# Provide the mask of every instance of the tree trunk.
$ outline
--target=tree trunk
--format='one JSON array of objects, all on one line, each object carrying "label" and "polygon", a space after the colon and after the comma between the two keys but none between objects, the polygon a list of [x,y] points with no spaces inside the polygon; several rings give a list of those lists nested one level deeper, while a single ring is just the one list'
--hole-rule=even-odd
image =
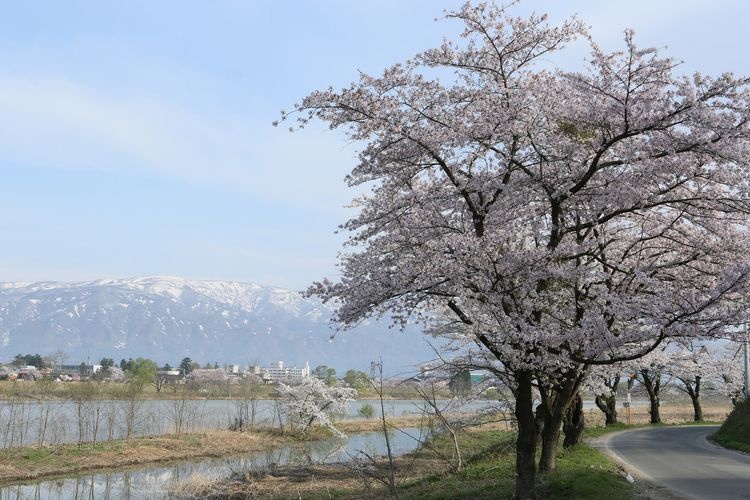
[{"label": "tree trunk", "polygon": [[539,380],[540,394],[542,398],[543,414],[545,418],[544,427],[542,433],[542,447],[540,455],[539,468],[540,473],[552,473],[556,471],[556,460],[558,443],[565,414],[588,371],[580,371],[574,368],[559,377],[557,387],[545,390],[543,381]]},{"label": "tree trunk", "polygon": [[659,408],[660,402],[658,396],[652,397],[651,401],[650,416],[650,424],[657,424],[661,423]]},{"label": "tree trunk", "polygon": [[535,490],[536,468],[535,457],[537,442],[537,431],[533,408],[533,396],[532,389],[533,373],[529,370],[517,372],[516,377],[517,384],[515,413],[518,427],[518,435],[516,445],[516,486],[515,499],[520,500],[536,499]]},{"label": "tree trunk", "polygon": [[539,463],[539,473],[554,473],[556,469],[556,463],[557,447],[559,440],[562,422],[562,419],[558,419],[551,416],[545,420],[545,426],[542,435],[542,444]]},{"label": "tree trunk", "polygon": [[650,402],[650,424],[656,424],[661,423],[659,409],[660,403],[659,399],[660,379],[660,373],[653,377],[649,374],[647,370],[642,370],[641,375],[643,380],[643,384],[647,391]]},{"label": "tree trunk", "polygon": [[700,397],[701,377],[697,375],[694,380],[694,385],[688,384],[690,383],[685,383],[686,388],[688,393],[691,398],[694,410],[694,421],[699,422],[703,421],[702,407],[700,401]]},{"label": "tree trunk", "polygon": [[695,397],[697,398],[692,398],[692,400],[694,411],[694,420],[695,422],[699,422],[703,421],[703,417],[701,404],[700,403],[699,398]]},{"label": "tree trunk", "polygon": [[612,425],[617,423],[616,397],[614,394],[609,396],[596,396],[595,402],[598,408],[604,413],[605,417],[605,425],[607,426]]},{"label": "tree trunk", "polygon": [[583,403],[579,392],[577,393],[573,401],[569,406],[565,413],[565,418],[563,424],[563,430],[565,437],[563,445],[565,449],[572,447],[580,443],[585,425],[585,415],[583,411]]}]

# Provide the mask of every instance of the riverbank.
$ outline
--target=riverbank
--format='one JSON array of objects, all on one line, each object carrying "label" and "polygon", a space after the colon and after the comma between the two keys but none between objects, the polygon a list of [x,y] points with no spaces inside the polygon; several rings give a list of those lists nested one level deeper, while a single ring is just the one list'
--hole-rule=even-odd
[{"label": "riverbank", "polygon": [[[459,446],[463,459],[463,466],[459,471],[452,441],[443,435],[417,451],[395,458],[391,482],[390,465],[384,456],[372,461],[363,457],[351,463],[269,468],[237,473],[220,481],[197,473],[181,482],[170,492],[177,498],[335,498],[361,498],[395,496],[388,491],[392,486],[397,496],[405,498],[452,498],[483,499],[512,498],[515,484],[515,435],[503,421],[459,431]],[[605,497],[609,500],[628,500],[644,498],[668,498],[658,494],[661,490],[646,482],[629,483],[626,473],[601,447],[597,440],[606,434],[630,428],[649,427],[644,422],[630,426],[620,424],[610,427],[592,427],[585,431],[586,443],[565,451],[560,445],[556,473],[538,477],[537,492],[539,498],[562,500],[571,498],[597,500]],[[666,408],[665,415],[671,422],[683,413],[683,408],[677,407],[672,411]]]},{"label": "riverbank", "polygon": [[[458,498],[485,499],[512,498],[515,480],[515,433],[490,426],[459,432],[460,451],[464,458],[463,466],[459,471],[452,441],[442,436],[415,452],[394,459],[393,476],[388,461],[382,457],[375,462],[365,460],[348,464],[295,467],[278,467],[265,470],[239,473],[223,480],[216,480],[196,474],[179,483],[170,493],[177,498],[359,498],[380,497],[396,495],[405,498]],[[634,499],[634,489],[623,477],[621,469],[604,454],[585,444],[559,453],[557,473],[538,478],[538,498],[555,499],[599,499],[605,496],[610,500]]]},{"label": "riverbank", "polygon": [[[283,459],[272,458],[263,466],[233,466],[219,476],[210,468],[195,467],[177,481],[163,486],[172,496],[180,498],[285,498],[302,496],[306,498],[356,498],[387,495],[390,483],[399,496],[413,498],[511,498],[514,486],[515,436],[504,420],[460,431],[459,438],[463,467],[458,471],[454,444],[445,436],[440,436],[415,452],[395,458],[391,483],[389,464],[380,451],[375,461],[361,454],[357,460],[344,464],[285,466]],[[200,464],[213,458],[234,459],[284,448],[307,450],[330,435],[320,428],[304,436],[273,431],[241,432],[223,431],[151,437],[100,443],[0,450],[0,486],[45,479],[67,480],[88,476],[93,491],[96,473],[131,474],[157,467],[171,468],[186,463]],[[583,445],[568,451],[560,450],[557,473],[539,478],[538,489],[543,498],[601,498],[604,493],[611,500],[637,498],[639,494],[624,479],[621,469],[594,446]],[[340,428],[351,435],[370,432],[380,433],[382,423],[378,418],[341,422]],[[411,428],[411,434],[425,423],[419,416],[390,420],[391,428]],[[589,438],[630,427],[618,424],[614,429],[594,428],[586,431]],[[358,444],[350,453],[355,456],[360,448]],[[399,438],[400,432],[394,429],[391,436]]]},{"label": "riverbank", "polygon": [[15,448],[0,450],[0,485],[29,480],[71,475],[87,472],[174,461],[224,456],[264,450],[290,442],[291,437],[271,432],[252,432],[210,431],[210,432],[181,435],[168,435],[93,443],[70,444],[36,448]]},{"label": "riverbank", "polygon": [[[47,400],[69,401],[97,399],[118,400],[172,400],[179,399],[202,400],[210,399],[221,400],[253,400],[274,399],[278,386],[247,383],[232,384],[225,382],[190,384],[168,384],[161,387],[158,391],[152,383],[138,387],[124,382],[82,381],[55,382],[48,380],[26,381],[18,380],[14,381],[0,380],[0,401],[17,400],[28,400],[32,401]],[[407,384],[386,388],[385,400],[420,399],[420,394],[411,386]],[[369,387],[359,387],[357,400],[379,399],[379,394]],[[436,398],[442,400],[452,399],[450,391],[446,388],[437,391]]]},{"label": "riverbank", "polygon": [[[85,472],[100,471],[152,464],[206,458],[233,456],[274,449],[280,446],[317,440],[331,436],[323,429],[315,429],[304,436],[272,430],[265,430],[238,432],[221,430],[178,435],[166,435],[91,443],[57,445],[53,446],[0,449],[0,485],[32,480],[79,474]],[[336,426],[344,432],[353,434],[380,430],[382,424],[378,418],[342,422]],[[389,424],[400,428],[418,426],[422,421],[422,417],[402,417],[389,420]]]}]

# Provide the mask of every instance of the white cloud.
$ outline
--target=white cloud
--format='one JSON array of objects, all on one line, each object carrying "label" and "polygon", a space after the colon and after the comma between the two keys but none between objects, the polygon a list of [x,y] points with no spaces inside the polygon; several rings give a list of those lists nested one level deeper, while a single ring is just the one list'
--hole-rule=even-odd
[{"label": "white cloud", "polygon": [[261,198],[294,205],[319,205],[324,209],[331,209],[331,199],[341,206],[349,197],[342,179],[352,162],[353,150],[344,151],[338,134],[309,132],[292,135],[271,126],[272,117],[261,120],[248,116],[228,116],[219,112],[212,115],[199,114],[171,104],[167,98],[148,95],[113,95],[71,81],[52,78],[28,78],[0,74],[0,159],[16,163],[63,169],[126,172],[138,175],[160,175],[187,182],[247,193]]}]

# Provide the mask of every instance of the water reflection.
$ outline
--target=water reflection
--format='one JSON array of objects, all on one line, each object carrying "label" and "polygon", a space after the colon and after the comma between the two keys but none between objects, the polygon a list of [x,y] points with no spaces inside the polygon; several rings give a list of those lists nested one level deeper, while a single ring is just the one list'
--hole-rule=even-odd
[{"label": "water reflection", "polygon": [[[332,439],[292,446],[285,446],[240,457],[176,463],[169,466],[124,470],[107,473],[90,474],[31,483],[7,486],[0,489],[0,500],[31,499],[144,499],[169,498],[169,492],[179,483],[196,475],[206,478],[220,479],[248,472],[260,472],[278,466],[347,462],[361,450],[373,455],[384,455],[386,451],[384,438],[380,432],[349,436],[346,440]],[[422,436],[419,429],[405,429],[391,433],[391,444],[395,454],[403,454],[416,448]]]},{"label": "water reflection", "polygon": [[[37,446],[79,442],[95,442],[116,439],[179,432],[198,432],[228,428],[236,415],[240,401],[232,400],[129,400],[47,401],[19,400],[0,401],[0,447]],[[424,411],[423,402],[407,400],[389,400],[384,403],[385,413],[389,416],[419,415]],[[273,425],[277,419],[278,405],[275,400],[257,400],[254,416],[254,425]],[[349,406],[347,414],[338,416],[342,418],[359,418],[358,411],[364,405],[371,405],[377,418],[380,414],[380,402],[376,400],[359,400]],[[474,412],[490,404],[485,401],[473,401],[464,404],[451,406],[444,411],[452,412]]]}]

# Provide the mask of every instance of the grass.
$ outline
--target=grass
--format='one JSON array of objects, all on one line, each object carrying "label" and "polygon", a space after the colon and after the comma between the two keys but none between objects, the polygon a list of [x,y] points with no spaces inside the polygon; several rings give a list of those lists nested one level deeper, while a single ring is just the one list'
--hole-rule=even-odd
[{"label": "grass", "polygon": [[294,436],[283,436],[270,432],[241,433],[226,431],[209,432],[178,436],[170,435],[92,443],[71,444],[33,448],[12,448],[0,450],[0,484],[43,478],[77,474],[84,471],[101,470],[147,464],[157,462],[236,455],[273,448],[284,442],[294,440]]},{"label": "grass", "polygon": [[[399,494],[404,497],[433,499],[452,498],[478,499],[487,498],[512,498],[515,484],[515,436],[512,432],[482,431],[466,433],[461,438],[463,449],[474,452],[462,471],[431,475],[403,486]],[[633,499],[632,487],[621,476],[618,468],[606,455],[587,445],[581,445],[569,450],[561,450],[558,456],[556,473],[538,477],[538,497],[548,499],[600,499],[605,495],[609,500]]]},{"label": "grass", "polygon": [[[515,485],[515,432],[483,428],[459,433],[462,454],[465,458],[465,467],[456,472],[452,441],[445,436],[438,436],[418,451],[396,459],[396,473],[399,497],[427,499],[511,499]],[[201,478],[191,479],[174,491],[188,492],[195,498],[288,498],[295,497],[329,499],[383,497],[388,496],[383,486],[372,480],[368,487],[364,485],[362,471],[351,465],[312,465],[305,467],[282,467],[217,481],[205,481]],[[624,500],[634,498],[633,487],[624,480],[618,468],[606,455],[586,445],[581,445],[571,450],[560,450],[556,473],[538,477],[538,498],[557,500],[568,499],[592,499]],[[377,465],[383,473],[384,460]]]},{"label": "grass", "polygon": [[[161,437],[37,449],[0,450],[0,481],[57,476],[104,468],[118,468],[167,460],[225,456],[277,446],[282,443],[325,438],[325,431],[315,429],[303,438],[293,435],[280,436],[225,432]],[[515,484],[515,434],[505,429],[504,422],[494,422],[477,429],[459,432],[460,446],[465,465],[460,471],[455,471],[452,442],[445,436],[439,436],[417,452],[397,459],[398,495],[404,498],[448,499],[512,498]],[[278,467],[268,471],[250,471],[245,474],[217,481],[201,476],[193,477],[183,485],[182,493],[192,492],[194,497],[218,498],[241,497],[287,498],[301,496],[308,498],[359,498],[385,495],[383,487],[372,480],[368,488],[363,483],[362,471],[351,466],[333,465],[314,465],[305,467]],[[611,500],[635,498],[633,487],[624,480],[621,472],[608,456],[585,444],[570,450],[560,449],[555,473],[538,477],[537,497],[548,499],[596,499],[605,497]],[[344,423],[347,432],[376,431],[380,424],[378,418]],[[630,426],[620,424],[608,427],[588,427],[586,438],[597,438],[608,433],[649,425]],[[418,424],[407,418],[392,423],[399,426]]]},{"label": "grass", "polygon": [[[77,443],[37,447],[24,447],[0,449],[0,484],[80,473],[84,471],[100,470],[159,462],[238,455],[275,448],[282,444],[290,444],[313,441],[331,437],[330,430],[321,427],[314,427],[304,435],[296,433],[281,433],[276,430],[260,429],[252,432],[214,431],[178,435],[166,435],[87,443]],[[341,427],[351,433],[365,432],[379,429],[380,421],[376,419],[346,421]],[[419,419],[412,417],[392,418],[392,424],[402,427],[419,425]]]},{"label": "grass", "polygon": [[[156,462],[235,455],[275,447],[282,443],[298,441],[300,436],[219,431],[179,436],[162,436],[91,444],[0,450],[0,483],[74,474],[97,469],[120,468]],[[459,432],[460,446],[465,465],[459,472],[454,469],[453,445],[447,436],[439,436],[417,452],[397,459],[398,492],[400,497],[437,499],[448,498],[512,498],[515,482],[515,434],[507,430],[501,421],[476,429]],[[303,496],[307,498],[358,498],[383,495],[385,491],[373,482],[371,491],[363,485],[361,472],[350,466],[321,465],[319,466],[279,468],[269,473],[256,473],[241,480],[211,481],[204,477],[195,477],[186,487],[188,491],[202,491],[206,497],[220,498],[249,495],[277,498]],[[634,498],[633,487],[624,480],[618,467],[604,454],[585,444],[570,450],[559,449],[556,473],[538,477],[538,497],[548,499],[596,499],[605,497],[609,500]],[[585,437],[596,438],[615,431],[650,426],[617,424],[609,427],[587,427]],[[360,422],[346,422],[346,432],[376,431],[380,424],[379,419],[366,419]],[[316,430],[301,439],[308,440],[325,437],[325,432]],[[405,419],[393,423],[399,426],[416,424]]]},{"label": "grass", "polygon": [[557,499],[587,499],[596,500],[605,497],[609,500],[622,500],[634,498],[633,487],[623,479],[618,468],[606,455],[591,447],[584,445],[580,445],[571,450],[565,450],[558,457],[558,467],[556,473],[542,479],[542,484],[538,491],[538,496],[542,498]]},{"label": "grass", "polygon": [[[509,499],[513,496],[515,484],[515,434],[507,429],[501,421],[458,433],[465,467],[456,472],[453,445],[446,435],[438,436],[416,452],[396,459],[397,494],[403,498],[448,499]],[[227,498],[261,497],[266,498],[359,498],[388,496],[384,486],[370,477],[366,486],[362,468],[350,465],[314,465],[305,467],[283,467],[266,472],[258,471],[249,476],[205,484],[196,480],[193,485],[201,485],[194,497]],[[624,479],[623,472],[608,455],[595,447],[583,444],[566,451],[560,445],[556,473],[537,476],[537,497],[554,500],[573,499],[592,500],[604,498],[615,500],[642,498],[642,491]],[[642,420],[638,424],[629,426],[622,423],[607,427],[588,426],[585,435],[586,439],[595,439],[612,432],[652,426]],[[661,426],[680,425],[715,425],[716,422],[697,422],[678,420],[682,408],[674,411],[670,409],[662,413],[669,416]],[[375,467],[368,462],[369,471],[378,471],[383,478],[386,462],[383,458]],[[716,409],[715,413],[720,416],[722,409]]]},{"label": "grass", "polygon": [[738,404],[735,408],[729,415],[724,423],[719,430],[711,437],[714,441],[723,446],[741,451],[750,453],[750,399],[746,399]]},{"label": "grass", "polygon": [[[449,499],[512,498],[515,484],[515,434],[507,431],[462,432],[460,439],[462,451],[468,458],[466,466],[459,472],[444,470],[406,481],[399,487],[399,496],[406,498]],[[557,500],[569,499],[596,500],[603,498],[610,500],[624,500],[637,498],[635,488],[624,479],[620,468],[606,454],[591,446],[584,444],[565,451],[560,444],[556,473],[538,477],[537,490],[538,498]],[[586,439],[595,439],[610,433],[642,427],[652,427],[647,423],[629,425],[619,423],[611,426],[587,427],[585,433]],[[718,425],[716,421],[695,422],[671,420],[661,426],[684,425]],[[451,443],[443,436],[433,444],[446,455],[450,454]],[[332,495],[340,498],[362,496],[355,489]],[[423,450],[419,454],[426,455],[429,451]]]},{"label": "grass", "polygon": [[[463,454],[469,457],[468,462],[462,470],[454,472],[446,471],[428,475],[419,479],[407,482],[400,488],[399,495],[408,498],[429,498],[433,499],[446,498],[512,498],[515,481],[515,434],[507,431],[478,431],[460,433],[460,445]],[[446,456],[450,451],[450,444],[445,437],[439,436],[432,444]],[[432,452],[423,449],[420,454],[425,455]]]}]

